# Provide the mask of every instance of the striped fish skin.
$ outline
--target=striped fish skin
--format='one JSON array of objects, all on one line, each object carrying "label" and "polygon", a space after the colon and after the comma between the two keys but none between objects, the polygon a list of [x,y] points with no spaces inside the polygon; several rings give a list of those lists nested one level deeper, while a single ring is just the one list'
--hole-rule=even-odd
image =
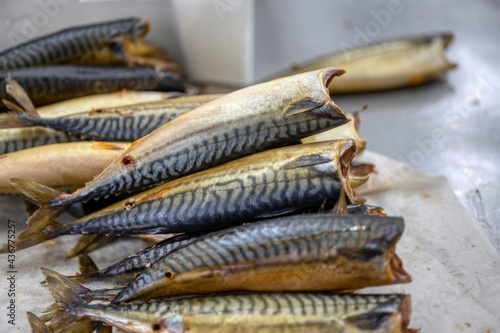
[{"label": "striped fish skin", "polygon": [[[43,105],[81,96],[114,92],[125,89],[132,90],[150,90],[183,91],[181,76],[177,73],[157,69],[151,66],[136,66],[132,68],[123,67],[76,66],[70,65],[56,65],[52,66],[31,67],[5,71],[0,71],[0,80],[2,81],[9,77],[17,81],[27,92],[35,106]],[[0,97],[5,99],[7,97],[2,86]]]},{"label": "striped fish skin", "polygon": [[0,194],[10,193],[21,194],[9,184],[9,179],[20,177],[47,185],[57,189],[71,190],[82,186],[87,182],[92,180],[94,176],[98,174],[110,163],[122,153],[129,145],[128,143],[81,142],[80,142],[72,142],[42,146],[0,155]]},{"label": "striped fish skin", "polygon": [[264,217],[298,209],[323,202],[325,198],[338,199],[341,189],[352,195],[352,190],[349,186],[351,179],[348,173],[348,166],[357,151],[353,140],[340,140],[304,145],[290,146],[262,152],[207,170],[172,181],[143,192],[65,225],[55,231],[54,236],[72,233],[80,234],[105,233],[128,234],[183,233],[216,230]]},{"label": "striped fish skin", "polygon": [[388,284],[410,282],[411,278],[404,270],[399,259],[394,252],[396,242],[402,235],[404,228],[404,222],[401,218],[391,217],[322,214],[318,215],[296,215],[234,227],[204,236],[171,252],[146,269],[121,291],[114,303],[165,295],[220,292],[241,290],[254,291],[310,291],[333,290],[353,290],[365,287]]},{"label": "striped fish skin", "polygon": [[326,332],[333,333],[404,332],[408,325],[411,312],[411,303],[410,296],[401,294],[383,295],[320,294],[316,293],[271,293],[260,294],[224,295],[142,303],[115,305],[81,305],[72,309],[77,317],[84,317],[103,322],[116,327],[126,332],[167,332],[172,333],[195,332],[210,332],[231,333],[246,332],[271,333]]},{"label": "striped fish skin", "polygon": [[17,116],[41,126],[47,126],[56,130],[86,139],[105,141],[135,141],[150,133],[168,122],[189,111],[205,103],[222,96],[223,95],[202,95],[200,96],[194,96],[178,97],[160,101],[136,104],[112,108],[93,109],[93,110],[56,118],[42,118],[26,114],[18,114]]},{"label": "striped fish skin", "polygon": [[94,277],[98,278],[118,276],[141,271],[154,263],[164,256],[171,252],[178,247],[189,243],[205,233],[193,233],[191,234],[185,234],[173,237],[160,242],[144,249],[135,254],[128,257],[123,260],[108,267],[87,275],[87,277]]},{"label": "striped fish skin", "polygon": [[50,207],[57,207],[92,198],[150,187],[155,184],[170,181],[181,176],[212,167],[253,153],[297,142],[302,138],[349,122],[344,114],[332,101],[325,86],[335,77],[345,72],[332,67],[248,87],[226,95],[205,104],[173,120],[136,142],[123,154],[123,158],[112,164],[91,183],[70,195],[60,195],[50,200]]},{"label": "striped fish skin", "polygon": [[381,41],[365,45],[318,59],[305,64],[298,69],[283,75],[289,75],[333,65],[346,69],[348,74],[340,80],[332,83],[329,87],[332,93],[347,93],[365,91],[374,91],[416,85],[429,80],[435,79],[447,71],[456,67],[456,64],[450,63],[446,57],[445,51],[454,36],[450,33],[443,33],[439,34],[420,35]]},{"label": "striped fish skin", "polygon": [[0,129],[0,154],[5,154],[24,149],[46,145],[50,144],[80,141],[81,139],[75,136],[60,132],[52,129],[39,126],[35,126],[31,127],[7,128]]},{"label": "striped fish skin", "polygon": [[75,27],[56,32],[52,34],[35,39],[3,51],[0,54],[0,70],[6,70],[54,64],[77,58],[102,48],[119,42],[129,37],[136,38],[145,34],[149,28],[149,24],[140,22],[140,18],[129,18],[119,20]]}]

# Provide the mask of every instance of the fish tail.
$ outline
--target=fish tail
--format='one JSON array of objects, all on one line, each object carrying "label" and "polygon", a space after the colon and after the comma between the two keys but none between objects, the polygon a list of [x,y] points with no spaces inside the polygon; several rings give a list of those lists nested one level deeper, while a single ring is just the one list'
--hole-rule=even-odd
[{"label": "fish tail", "polygon": [[[40,208],[36,212],[32,214],[28,220],[28,228],[18,235],[21,238],[25,238],[39,232],[52,223],[67,207],[67,205],[61,204],[56,200],[70,197],[70,195],[53,189],[44,185],[28,180],[17,178],[10,178],[10,184],[25,195],[39,204]],[[51,204],[51,201],[56,201],[56,204]]]},{"label": "fish tail", "polygon": [[42,206],[30,216],[27,221],[27,227],[24,231],[20,232],[14,242],[10,242],[3,245],[0,249],[0,253],[8,253],[14,246],[17,251],[27,248],[57,237],[65,233],[66,229],[61,226],[55,219],[64,212],[67,206],[49,207],[50,200],[61,196],[68,196],[68,195],[32,181],[15,178],[10,179],[11,184],[24,194],[39,203]]},{"label": "fish tail", "polygon": [[0,116],[0,128],[19,127],[24,127],[38,125],[45,125],[44,121],[39,115],[32,102],[23,88],[14,80],[7,77],[5,89],[8,95],[17,102],[17,104],[3,98],[2,101],[7,108],[14,112]]},{"label": "fish tail", "polygon": [[31,330],[31,332],[36,333],[53,333],[47,325],[38,317],[34,314],[30,312],[26,312],[28,320]]},{"label": "fish tail", "polygon": [[74,282],[83,282],[89,278],[95,277],[99,276],[99,270],[97,266],[93,260],[89,255],[84,253],[79,255],[78,257],[80,274],[72,276],[65,276],[70,279]]},{"label": "fish tail", "polygon": [[[79,313],[87,307],[87,303],[79,294],[88,292],[89,289],[70,280],[58,273],[49,269],[41,268],[47,282],[49,290],[56,302],[59,308],[56,308],[54,316],[51,323],[51,327],[54,333],[61,332],[75,331],[76,332],[92,332],[95,325],[90,319],[81,319]],[[67,327],[71,327],[70,331]]]}]

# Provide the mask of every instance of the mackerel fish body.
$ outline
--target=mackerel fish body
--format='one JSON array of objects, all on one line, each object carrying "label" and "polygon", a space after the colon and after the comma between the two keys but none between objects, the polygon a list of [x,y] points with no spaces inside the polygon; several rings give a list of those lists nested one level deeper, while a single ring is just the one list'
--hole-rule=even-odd
[{"label": "mackerel fish body", "polygon": [[343,333],[347,332],[360,333],[406,332],[411,312],[411,303],[410,296],[401,294],[384,295],[321,294],[317,293],[272,293],[262,294],[224,295],[142,303],[115,305],[90,305],[84,304],[71,308],[76,317],[85,317],[114,326],[126,332],[158,332],[181,333],[185,332],[252,333],[301,333],[306,332]]},{"label": "mackerel fish body", "polygon": [[28,148],[57,143],[80,141],[81,139],[75,136],[60,132],[52,129],[39,126],[34,126],[30,127],[6,128],[0,129],[0,155]]},{"label": "mackerel fish body", "polygon": [[148,23],[141,23],[139,18],[128,18],[119,20],[71,28],[60,31],[22,44],[5,50],[0,53],[0,70],[8,70],[13,69],[47,65],[59,63],[80,57],[107,46],[111,46],[127,37],[138,37],[145,34],[148,29]]},{"label": "mackerel fish body", "polygon": [[261,218],[295,210],[323,202],[326,197],[336,201],[342,188],[348,193],[352,193],[349,184],[348,165],[354,156],[356,149],[354,141],[350,140],[334,141],[284,147],[255,154],[223,165],[174,180],[141,193],[65,225],[55,231],[55,236],[72,233],[79,234],[105,233],[128,234],[183,233],[216,230]]},{"label": "mackerel fish body", "polygon": [[403,268],[394,252],[396,242],[403,233],[404,223],[401,218],[391,217],[321,214],[319,215],[296,215],[239,226],[206,235],[176,249],[163,257],[136,277],[115,299],[116,303],[138,299],[166,295],[206,293],[230,291],[309,291],[332,290],[353,290],[365,287],[394,283],[409,282],[410,278]]},{"label": "mackerel fish body", "polygon": [[[125,89],[134,90],[148,90],[183,91],[181,75],[171,71],[158,69],[153,66],[117,67],[65,65],[53,65],[0,71],[0,80],[3,81],[8,78],[16,80],[26,91],[35,106],[44,105],[82,96],[115,92]],[[7,97],[2,86],[0,90],[0,97],[4,99]]]},{"label": "mackerel fish body", "polygon": [[109,166],[87,186],[69,195],[60,195],[50,200],[50,207],[56,207],[66,205],[79,201],[146,188],[201,170],[261,151],[297,142],[302,138],[346,123],[348,120],[343,113],[333,102],[326,87],[333,77],[343,74],[343,70],[327,68],[248,87],[226,95],[205,104],[173,120],[136,142],[117,160]]},{"label": "mackerel fish body", "polygon": [[144,249],[135,254],[128,257],[119,262],[100,270],[87,275],[90,277],[108,277],[124,275],[130,273],[136,273],[155,263],[162,257],[173,251],[176,247],[189,243],[201,235],[201,233],[193,233],[191,234],[184,234],[167,239]]},{"label": "mackerel fish body", "polygon": [[177,97],[165,100],[111,108],[94,109],[90,111],[73,114],[55,118],[44,118],[36,117],[26,114],[19,114],[18,116],[26,119],[38,125],[47,126],[56,130],[86,139],[105,141],[135,141],[157,129],[166,123],[195,108],[223,95],[202,95],[198,96]]}]

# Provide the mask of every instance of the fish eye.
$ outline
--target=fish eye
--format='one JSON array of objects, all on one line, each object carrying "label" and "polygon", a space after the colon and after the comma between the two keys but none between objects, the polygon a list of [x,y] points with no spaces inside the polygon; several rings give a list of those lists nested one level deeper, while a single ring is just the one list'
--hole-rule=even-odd
[{"label": "fish eye", "polygon": [[151,327],[153,332],[157,332],[161,331],[167,327],[165,320],[162,320],[154,323],[152,323]]},{"label": "fish eye", "polygon": [[169,279],[173,278],[174,277],[174,273],[169,271],[165,271],[165,277]]}]

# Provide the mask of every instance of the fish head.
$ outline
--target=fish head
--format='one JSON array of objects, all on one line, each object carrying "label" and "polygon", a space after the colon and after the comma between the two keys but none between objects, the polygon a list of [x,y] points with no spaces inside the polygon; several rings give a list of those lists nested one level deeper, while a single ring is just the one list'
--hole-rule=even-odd
[{"label": "fish head", "polygon": [[122,302],[126,302],[138,299],[149,298],[162,295],[162,289],[167,285],[175,281],[178,273],[167,265],[164,260],[160,260],[148,268],[147,268],[141,273],[128,285],[119,293],[113,301],[113,303],[117,304]]},{"label": "fish head", "polygon": [[281,111],[283,116],[292,116],[308,114],[309,116],[333,119],[346,123],[349,121],[341,109],[331,99],[328,87],[333,79],[344,74],[346,70],[331,67],[295,75],[282,79],[281,83],[283,94],[287,95],[282,99],[285,102]]}]

